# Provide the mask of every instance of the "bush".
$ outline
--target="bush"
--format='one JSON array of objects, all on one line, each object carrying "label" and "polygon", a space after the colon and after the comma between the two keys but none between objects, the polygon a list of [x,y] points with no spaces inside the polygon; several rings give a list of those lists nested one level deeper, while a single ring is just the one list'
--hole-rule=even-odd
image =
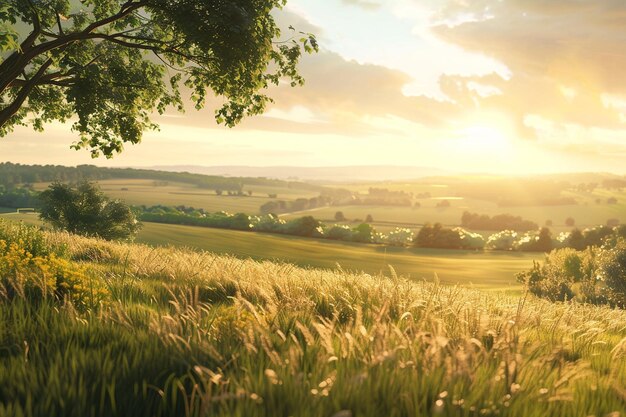
[{"label": "bush", "polygon": [[477,233],[473,233],[465,230],[461,228],[456,228],[452,230],[458,231],[460,238],[460,244],[461,248],[471,250],[480,250],[484,249],[485,245],[485,240],[483,236]]},{"label": "bush", "polygon": [[613,232],[612,228],[605,226],[597,226],[599,227],[589,228],[584,230],[583,233],[584,239],[584,243],[586,247],[593,246],[601,246],[606,238],[610,236]]},{"label": "bush", "polygon": [[375,229],[370,225],[366,223],[362,223],[353,229],[352,239],[354,242],[367,243],[373,243],[376,235]]},{"label": "bush", "polygon": [[414,233],[410,229],[402,228],[397,228],[390,232],[383,240],[383,242],[393,246],[407,246],[411,244],[415,237]]},{"label": "bush", "polygon": [[549,229],[544,227],[537,232],[530,232],[523,235],[514,243],[513,248],[519,251],[544,252],[549,252],[553,249],[553,245],[551,233]]},{"label": "bush", "polygon": [[622,308],[626,308],[626,240],[620,239],[614,247],[609,247],[602,249],[599,258],[599,275],[606,285],[607,297],[610,303]]},{"label": "bush", "polygon": [[344,213],[341,211],[337,211],[334,216],[334,219],[337,221],[345,221],[346,219]]},{"label": "bush", "polygon": [[15,242],[9,244],[4,240],[0,240],[0,296],[8,300],[19,297],[35,302],[39,302],[46,299],[61,301],[69,300],[78,308],[84,308],[97,306],[108,297],[109,292],[98,280],[94,279],[87,274],[85,268],[52,254],[45,256],[35,256]]},{"label": "bush", "polygon": [[322,227],[322,223],[311,216],[306,216],[296,219],[292,220],[286,223],[284,227],[285,232],[284,233],[292,235],[308,237],[321,237],[325,234]]},{"label": "bush", "polygon": [[486,249],[508,251],[514,250],[514,245],[518,237],[517,232],[510,230],[505,230],[498,233],[491,235],[488,239],[485,246]]},{"label": "bush", "polygon": [[458,230],[446,229],[439,222],[434,225],[426,224],[418,233],[414,240],[415,245],[419,247],[430,248],[453,249],[459,249],[462,247],[460,234]]},{"label": "bush", "polygon": [[29,253],[34,256],[47,256],[51,254],[55,254],[61,256],[65,253],[66,248],[49,244],[43,233],[35,227],[26,225],[22,223],[11,222],[0,218],[0,240],[4,241],[7,245],[15,244]]},{"label": "bush", "polygon": [[598,302],[598,296],[595,292],[595,261],[592,250],[582,252],[569,248],[552,251],[546,258],[544,265],[535,262],[532,269],[517,275],[517,279],[528,287],[530,292],[540,297],[555,301],[562,301],[576,298],[583,302]]},{"label": "bush", "polygon": [[329,239],[335,240],[352,241],[352,231],[349,226],[341,225],[335,225],[327,231],[326,236]]},{"label": "bush", "polygon": [[605,244],[602,248],[592,247],[584,251],[577,251],[571,248],[558,249],[547,255],[544,265],[534,262],[533,268],[517,275],[518,280],[526,285],[530,292],[540,297],[555,301],[562,301],[571,299],[592,304],[608,304],[615,307],[626,308],[626,240],[619,238],[614,245]]}]

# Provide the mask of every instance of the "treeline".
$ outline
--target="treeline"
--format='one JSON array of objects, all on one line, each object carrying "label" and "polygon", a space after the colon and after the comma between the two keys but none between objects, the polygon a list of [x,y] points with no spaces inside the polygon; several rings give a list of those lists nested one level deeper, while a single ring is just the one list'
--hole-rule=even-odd
[{"label": "treeline", "polygon": [[308,198],[300,198],[292,201],[278,200],[269,201],[260,207],[260,212],[263,214],[276,213],[280,214],[306,210],[327,206],[344,206],[357,205],[380,206],[397,206],[408,207],[412,206],[412,202],[413,194],[402,191],[391,191],[385,188],[378,188],[370,187],[367,194],[362,195],[345,189],[325,189],[318,197]]},{"label": "treeline", "polygon": [[8,188],[12,188],[25,184],[31,184],[39,182],[66,182],[77,183],[83,181],[94,181],[110,179],[145,179],[159,181],[168,181],[191,184],[201,188],[237,191],[241,191],[245,185],[272,186],[287,188],[298,188],[323,192],[324,187],[306,183],[260,178],[232,177],[213,176],[183,172],[170,172],[144,169],[122,168],[106,168],[89,165],[81,165],[74,167],[70,167],[55,165],[25,165],[6,162],[0,164],[0,184]]},{"label": "treeline", "polygon": [[176,207],[156,206],[149,207],[142,206],[136,207],[141,221],[215,228],[284,234],[308,237],[323,237],[322,223],[310,216],[308,216],[288,221],[283,220],[272,214],[260,216],[251,216],[244,213],[233,214],[225,212],[208,213],[204,210],[191,207],[181,206]]},{"label": "treeline", "polygon": [[329,226],[311,216],[307,216],[287,221],[279,218],[274,214],[267,214],[259,216],[251,216],[244,213],[231,214],[225,212],[209,213],[201,209],[183,206],[174,207],[158,206],[146,207],[137,207],[139,219],[143,221],[173,224],[275,233],[353,242],[383,244],[397,246],[412,246],[426,248],[480,250],[551,252],[552,249],[568,247],[579,250],[594,246],[601,246],[607,239],[626,233],[626,226],[612,227],[601,226],[580,231],[576,229],[568,233],[562,233],[554,237],[548,228],[520,233],[510,230],[506,230],[493,234],[486,239],[480,234],[468,231],[460,227],[454,228],[447,228],[438,223],[433,225],[427,224],[416,233],[407,228],[398,228],[388,233],[379,233],[370,223],[362,223],[355,227],[344,225],[335,225]]},{"label": "treeline", "polygon": [[332,204],[332,197],[325,195],[319,195],[321,196],[310,198],[299,198],[295,200],[288,201],[282,200],[272,200],[260,206],[260,213],[264,214],[268,214],[272,213],[277,214],[293,212],[306,210],[320,207],[324,207]]},{"label": "treeline", "polygon": [[481,215],[477,213],[472,213],[465,211],[462,216],[461,221],[462,227],[475,230],[481,230],[498,231],[503,230],[526,231],[535,230],[539,228],[538,224],[531,221],[522,219],[522,217],[508,214],[502,214],[491,217],[487,215]]},{"label": "treeline", "polygon": [[41,203],[38,198],[39,193],[27,188],[17,188],[7,189],[2,185],[0,185],[0,207],[13,208],[39,208]]}]

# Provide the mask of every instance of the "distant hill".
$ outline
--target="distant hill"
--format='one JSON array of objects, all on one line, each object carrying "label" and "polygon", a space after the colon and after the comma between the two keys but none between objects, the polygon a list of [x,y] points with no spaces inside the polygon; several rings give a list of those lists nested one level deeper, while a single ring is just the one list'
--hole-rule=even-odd
[{"label": "distant hill", "polygon": [[311,180],[337,182],[354,181],[373,181],[417,179],[432,176],[455,175],[457,172],[430,167],[400,166],[365,166],[305,167],[283,166],[256,167],[252,166],[213,166],[209,167],[189,165],[190,166],[160,166],[148,167],[148,169],[177,172],[185,172],[208,175],[214,175],[240,177],[260,177],[295,180]]},{"label": "distant hill", "polygon": [[[81,165],[72,167],[57,165],[26,165],[6,162],[0,164],[0,186],[9,188],[22,185],[43,182],[75,182],[84,180],[95,181],[109,179],[146,179],[158,181],[170,181],[191,184],[202,188],[228,190],[241,190],[244,185],[264,185],[289,188],[297,181],[285,181],[278,179],[273,179],[254,177],[209,175],[198,172],[148,169],[120,168],[107,168],[90,165]],[[299,188],[321,191],[326,188],[318,185],[303,183],[298,183]]]}]

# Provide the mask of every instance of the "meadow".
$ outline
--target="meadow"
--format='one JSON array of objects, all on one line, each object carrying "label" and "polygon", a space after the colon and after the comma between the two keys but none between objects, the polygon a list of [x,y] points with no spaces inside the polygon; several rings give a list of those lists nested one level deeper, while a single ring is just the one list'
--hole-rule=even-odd
[{"label": "meadow", "polygon": [[[488,290],[503,290],[521,292],[521,285],[515,281],[515,274],[532,266],[534,261],[541,261],[545,256],[539,253],[476,251],[390,247],[378,245],[342,242],[328,240],[219,229],[152,223],[145,223],[135,241],[153,246],[169,246],[203,250],[218,254],[261,260],[270,260],[290,263],[307,268],[341,269],[348,271],[362,272],[374,275],[391,275],[391,268],[396,273],[415,280],[439,280],[444,283],[465,285]],[[4,214],[4,218],[42,225],[35,215]]]},{"label": "meadow", "polygon": [[[247,260],[190,250],[112,243],[60,233],[44,233],[5,223],[0,226],[0,240],[12,242],[14,249],[0,255],[4,290],[0,308],[1,353],[0,370],[0,416],[300,416],[557,416],[619,416],[626,412],[626,311],[571,303],[552,303],[534,298],[410,280],[393,274],[386,276],[326,270],[302,269],[288,264]],[[44,268],[39,276],[34,265],[61,260],[85,285],[73,285],[59,299],[56,292],[36,292],[41,279],[52,285]],[[11,271],[20,271],[20,280],[11,280]],[[36,252],[30,259],[24,250]]]}]

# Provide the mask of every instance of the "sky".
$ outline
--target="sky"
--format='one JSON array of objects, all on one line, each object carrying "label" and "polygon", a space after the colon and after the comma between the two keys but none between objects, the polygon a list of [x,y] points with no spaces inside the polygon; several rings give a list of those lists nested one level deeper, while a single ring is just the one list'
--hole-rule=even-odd
[{"label": "sky", "polygon": [[51,124],[42,134],[22,127],[0,141],[0,160],[24,163],[75,165],[85,163],[107,166],[199,165],[306,166],[393,165],[427,166],[466,172],[514,174],[579,171],[602,171],[626,174],[626,48],[626,1],[616,0],[289,0],[287,7],[275,15],[283,27],[291,26],[317,35],[322,51],[303,59],[299,68],[307,81],[304,87],[294,88],[282,85],[269,91],[276,102],[264,115],[251,118],[232,129],[216,125],[211,107],[198,112],[191,108],[183,115],[172,112],[157,118],[161,131],[147,132],[141,145],[128,145],[122,154],[111,160],[90,158],[88,152],[71,150],[69,146],[77,137],[67,125]]}]

